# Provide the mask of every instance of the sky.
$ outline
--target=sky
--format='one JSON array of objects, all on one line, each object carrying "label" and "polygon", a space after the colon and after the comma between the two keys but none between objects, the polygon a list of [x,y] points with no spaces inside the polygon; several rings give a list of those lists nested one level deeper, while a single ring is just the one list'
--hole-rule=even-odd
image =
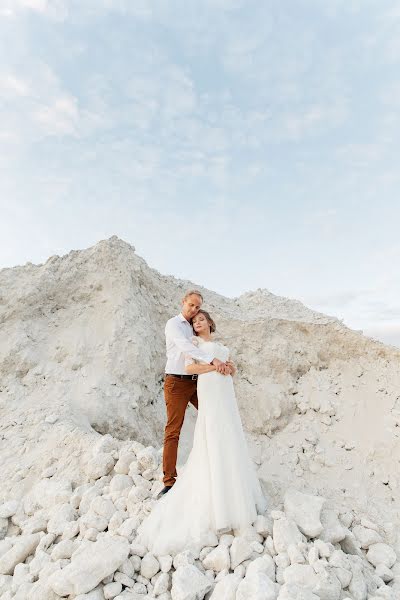
[{"label": "sky", "polygon": [[400,2],[389,0],[265,0],[33,0],[0,0],[0,268],[45,261],[47,257],[90,246],[115,234],[135,246],[137,253],[160,272],[188,279],[231,297],[259,288],[300,300],[313,308],[342,319],[348,326],[400,347],[400,169]]}]

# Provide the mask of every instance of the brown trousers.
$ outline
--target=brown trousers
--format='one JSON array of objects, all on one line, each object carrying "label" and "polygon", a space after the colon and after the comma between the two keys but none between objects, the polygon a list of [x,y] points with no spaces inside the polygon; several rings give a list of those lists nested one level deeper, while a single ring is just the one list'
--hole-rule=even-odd
[{"label": "brown trousers", "polygon": [[177,475],[176,467],[178,446],[181,428],[184,421],[185,413],[188,403],[191,402],[194,407],[198,410],[197,387],[197,381],[189,379],[179,379],[166,375],[164,385],[164,396],[166,405],[167,417],[167,422],[165,427],[163,453],[163,481],[165,486],[170,486],[174,485]]}]

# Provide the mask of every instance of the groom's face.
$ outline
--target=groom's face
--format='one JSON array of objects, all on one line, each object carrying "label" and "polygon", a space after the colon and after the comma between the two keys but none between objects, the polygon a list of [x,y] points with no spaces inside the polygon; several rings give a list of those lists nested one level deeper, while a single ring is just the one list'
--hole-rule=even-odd
[{"label": "groom's face", "polygon": [[182,313],[185,318],[189,321],[197,314],[202,304],[202,300],[197,294],[193,294],[185,298],[182,302]]}]

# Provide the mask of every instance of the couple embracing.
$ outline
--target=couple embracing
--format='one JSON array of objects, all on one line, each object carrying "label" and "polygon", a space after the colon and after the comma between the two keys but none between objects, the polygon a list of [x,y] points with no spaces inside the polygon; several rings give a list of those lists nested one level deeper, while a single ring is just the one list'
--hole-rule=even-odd
[{"label": "couple embracing", "polygon": [[[164,389],[167,417],[164,437],[163,458],[163,476],[164,488],[159,494],[157,503],[138,528],[139,540],[155,555],[175,554],[186,548],[192,548],[196,553],[205,546],[214,546],[217,542],[217,535],[230,532],[237,535],[255,520],[257,515],[265,512],[267,504],[249,454],[236,400],[232,377],[236,371],[235,364],[229,359],[230,351],[226,346],[213,340],[213,334],[216,329],[214,321],[208,312],[202,309],[203,297],[198,290],[190,290],[183,296],[181,313],[169,320],[165,328],[167,357]],[[177,477],[176,465],[179,437],[187,406],[189,402],[198,410],[192,448],[185,465]]]}]

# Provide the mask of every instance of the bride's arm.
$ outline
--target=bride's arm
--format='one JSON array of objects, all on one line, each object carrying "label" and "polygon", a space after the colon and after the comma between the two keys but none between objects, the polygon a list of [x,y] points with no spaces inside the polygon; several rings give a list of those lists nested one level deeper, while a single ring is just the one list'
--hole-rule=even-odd
[{"label": "bride's arm", "polygon": [[198,364],[193,362],[192,364],[187,364],[185,365],[185,369],[186,373],[191,374],[202,374],[217,370],[215,366],[211,364]]}]

